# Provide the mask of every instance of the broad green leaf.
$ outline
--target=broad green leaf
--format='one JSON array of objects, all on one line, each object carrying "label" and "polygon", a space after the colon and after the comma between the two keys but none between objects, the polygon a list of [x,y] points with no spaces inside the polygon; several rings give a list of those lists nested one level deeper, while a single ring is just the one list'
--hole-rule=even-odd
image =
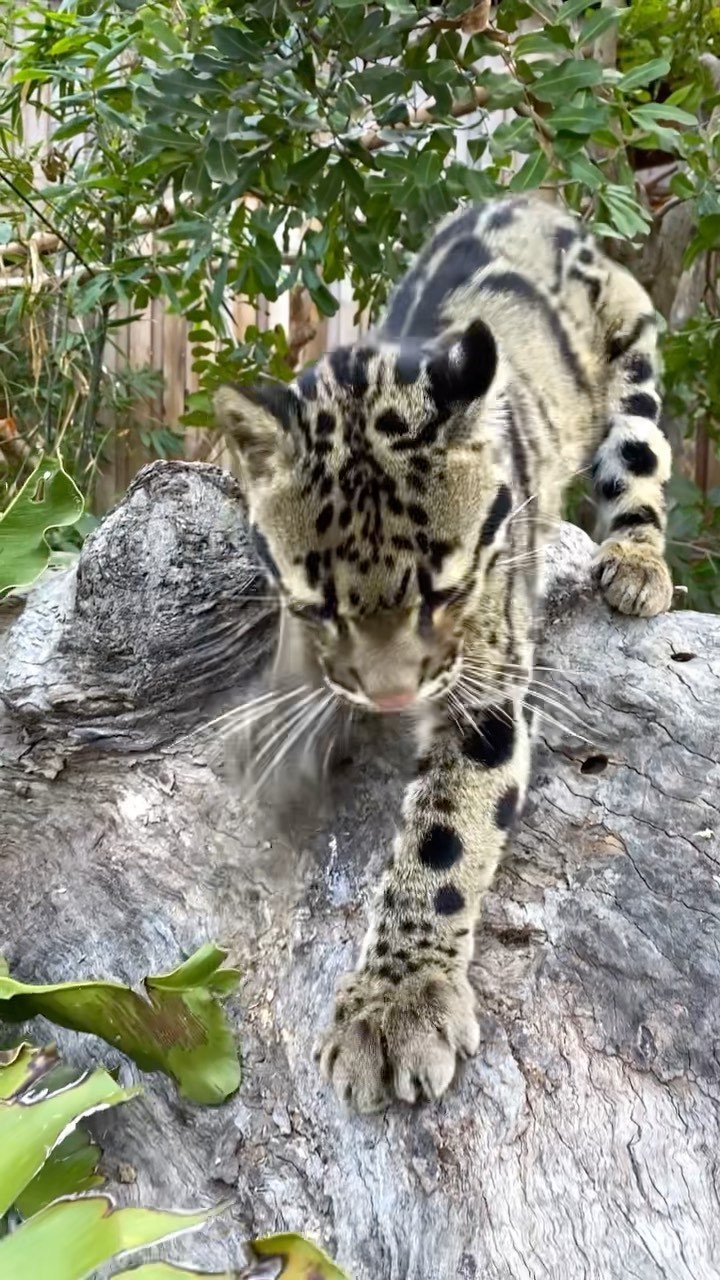
[{"label": "broad green leaf", "polygon": [[621,76],[618,82],[618,88],[624,92],[628,92],[637,88],[644,87],[664,77],[670,70],[670,62],[665,58],[657,58],[649,61]]},{"label": "broad green leaf", "polygon": [[519,171],[514,174],[509,184],[510,189],[514,192],[519,192],[537,188],[543,182],[547,175],[550,167],[549,162],[544,152],[538,149],[535,155],[528,157]]},{"label": "broad green leaf", "polygon": [[0,516],[0,596],[13,589],[26,588],[34,582],[47,566],[50,552],[45,535],[51,529],[72,526],[82,515],[84,507],[83,498],[74,482],[66,472],[59,457],[44,456],[16,496]]},{"label": "broad green leaf", "polygon": [[588,95],[586,101],[577,103],[563,103],[556,107],[547,119],[548,124],[558,131],[565,131],[588,136],[607,125],[609,118],[609,110],[605,104]]},{"label": "broad green leaf", "polygon": [[109,1197],[104,1195],[57,1200],[0,1241],[0,1276],[5,1280],[83,1280],[100,1266],[114,1258],[199,1227],[221,1210],[213,1209],[197,1213],[182,1213],[140,1208],[117,1208]]},{"label": "broad green leaf", "polygon": [[100,1148],[93,1142],[85,1128],[80,1125],[56,1146],[42,1167],[15,1201],[15,1209],[24,1218],[30,1217],[59,1197],[94,1190],[103,1185],[105,1178],[97,1171],[101,1153]]},{"label": "broad green leaf", "polygon": [[295,1234],[278,1234],[251,1242],[250,1248],[260,1258],[270,1258],[277,1259],[283,1264],[276,1280],[348,1280],[347,1276],[314,1244]]},{"label": "broad green leaf", "polygon": [[239,976],[235,970],[219,970],[228,953],[208,943],[171,974],[145,978],[143,996],[123,985],[109,981],[84,981],[38,986],[27,985],[0,974],[0,1020],[23,1021],[40,1015],[70,1029],[96,1034],[134,1059],[144,1071],[161,1070],[175,1079],[181,1093],[197,1103],[220,1104],[240,1086],[240,1067],[234,1037],[216,997],[236,985]]},{"label": "broad green leaf", "polygon": [[583,24],[578,41],[579,45],[591,44],[613,25],[618,22],[620,10],[610,5],[601,7],[589,16]]},{"label": "broad green leaf", "polygon": [[[39,1171],[52,1150],[75,1126],[82,1117],[114,1105],[134,1096],[138,1089],[121,1089],[106,1071],[98,1069],[89,1074],[84,1074],[61,1090],[48,1093],[40,1079],[36,1091],[30,1083],[19,1094],[0,1101],[0,1218],[8,1211]],[[0,1244],[0,1275],[5,1280],[2,1248]],[[27,1276],[36,1274],[28,1270]]]},{"label": "broad green leaf", "polygon": [[568,58],[561,63],[546,70],[532,86],[532,93],[539,100],[553,105],[568,101],[578,90],[594,86],[602,80],[603,70],[599,63],[592,60]]}]

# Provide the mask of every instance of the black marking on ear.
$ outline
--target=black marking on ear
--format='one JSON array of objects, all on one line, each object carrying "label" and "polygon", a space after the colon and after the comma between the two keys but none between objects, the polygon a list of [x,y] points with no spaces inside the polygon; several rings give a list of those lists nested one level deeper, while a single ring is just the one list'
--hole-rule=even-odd
[{"label": "black marking on ear", "polygon": [[516,209],[510,201],[502,201],[490,206],[488,210],[484,223],[483,228],[493,232],[501,230],[509,226],[514,221],[516,213]]},{"label": "black marking on ear", "polygon": [[418,852],[420,861],[426,866],[434,870],[446,870],[453,866],[463,857],[463,843],[456,831],[446,825],[434,824],[423,839]]},{"label": "black marking on ear", "polygon": [[368,382],[367,369],[369,359],[372,353],[371,349],[351,346],[338,348],[329,354],[328,358],[330,367],[339,386],[350,391],[354,396],[359,397],[365,395],[368,389]]},{"label": "black marking on ear", "polygon": [[492,544],[503,522],[510,513],[512,502],[511,492],[508,486],[503,484],[498,489],[489,512],[483,525],[480,537],[480,546],[485,547]]},{"label": "black marking on ear", "polygon": [[623,335],[615,335],[608,340],[606,346],[606,354],[608,361],[612,363],[624,355],[630,350],[649,327],[655,327],[656,322],[654,314],[647,314],[638,318],[629,334]]},{"label": "black marking on ear", "polygon": [[636,392],[622,400],[620,407],[622,412],[630,415],[643,417],[655,422],[659,413],[659,404],[653,396],[645,392]]},{"label": "black marking on ear", "polygon": [[607,501],[613,501],[622,495],[626,489],[626,485],[624,481],[617,478],[602,481],[598,486],[598,490],[601,496]]},{"label": "black marking on ear", "polygon": [[494,338],[489,328],[481,320],[473,322],[449,348],[433,355],[428,365],[428,371],[431,393],[439,410],[447,412],[454,403],[468,403],[485,395],[493,382],[497,366],[497,350]]},{"label": "black marking on ear", "polygon": [[610,526],[609,532],[614,533],[626,528],[638,527],[644,525],[651,525],[662,532],[662,522],[657,512],[650,505],[643,505],[635,510],[618,514],[613,520]]},{"label": "black marking on ear", "polygon": [[517,814],[519,798],[519,789],[516,784],[506,790],[500,797],[497,803],[496,810],[496,822],[498,827],[503,830],[509,829],[513,822]]},{"label": "black marking on ear", "polygon": [[443,258],[435,266],[428,282],[415,298],[411,316],[403,333],[410,337],[426,337],[441,331],[443,303],[459,288],[490,263],[492,259],[488,249],[474,236],[467,236],[451,242]]},{"label": "black marking on ear", "polygon": [[463,755],[473,763],[486,768],[497,768],[508,762],[511,758],[514,750],[515,732],[512,703],[508,703],[503,707],[498,706],[486,709],[474,728],[470,730],[464,735],[461,748]]},{"label": "black marking on ear", "polygon": [[334,516],[334,507],[332,502],[328,502],[322,508],[316,519],[315,525],[318,535],[324,534],[331,526]]},{"label": "black marking on ear", "polygon": [[625,372],[628,379],[631,383],[636,384],[652,380],[654,376],[654,372],[652,364],[648,357],[640,353],[634,353],[629,356],[625,366]]},{"label": "black marking on ear", "polygon": [[310,402],[316,401],[317,395],[317,379],[315,370],[311,368],[303,371],[298,378],[298,387],[301,394],[304,399]]},{"label": "black marking on ear", "polygon": [[393,436],[406,434],[408,430],[408,425],[405,419],[399,414],[395,410],[389,409],[379,415],[374,424],[376,430],[384,435]]},{"label": "black marking on ear", "polygon": [[252,538],[255,550],[260,561],[264,567],[275,580],[279,581],[281,577],[279,568],[270,550],[269,545],[265,536],[257,525],[252,525]]},{"label": "black marking on ear", "polygon": [[422,358],[418,348],[401,349],[396,358],[393,373],[395,382],[399,387],[411,385],[418,381],[422,366]]},{"label": "black marking on ear", "polygon": [[305,571],[309,587],[315,587],[319,584],[321,557],[319,553],[315,551],[309,551],[305,557]]},{"label": "black marking on ear", "polygon": [[436,912],[441,915],[451,915],[460,912],[465,906],[465,898],[461,891],[452,883],[448,883],[437,890],[434,896],[434,907]]},{"label": "black marking on ear", "polygon": [[620,451],[623,460],[629,471],[635,476],[651,476],[658,468],[658,457],[647,442],[638,440],[626,440],[623,444]]}]

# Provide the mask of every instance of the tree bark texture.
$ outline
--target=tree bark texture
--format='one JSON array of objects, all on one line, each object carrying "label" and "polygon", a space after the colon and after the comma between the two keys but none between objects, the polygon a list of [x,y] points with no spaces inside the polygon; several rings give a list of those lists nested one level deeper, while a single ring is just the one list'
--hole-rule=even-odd
[{"label": "tree bark texture", "polygon": [[[443,1102],[362,1119],[344,1115],[310,1060],[315,1032],[327,1018],[336,978],[353,963],[363,933],[367,895],[387,855],[411,758],[392,727],[364,725],[335,778],[332,802],[289,830],[278,830],[268,806],[249,806],[214,737],[196,727],[241,700],[270,651],[278,615],[258,583],[233,480],[215,467],[159,462],[140,473],[123,501],[86,543],[77,568],[44,581],[0,642],[1,948],[15,974],[33,982],[108,975],[130,982],[169,968],[208,937],[226,943],[244,976],[230,1011],[242,1048],[245,1078],[237,1096],[216,1110],[191,1106],[161,1076],[146,1077],[143,1098],[98,1121],[112,1188],[125,1200],[186,1207],[230,1196],[232,1208],[207,1231],[173,1247],[174,1254],[208,1268],[240,1264],[242,1240],[284,1228],[315,1236],[355,1280],[713,1280],[720,1274],[720,839],[720,619],[683,611],[645,622],[613,616],[589,589],[591,542],[566,525],[549,556],[543,663],[563,668],[564,677],[545,673],[585,724],[584,741],[546,721],[537,747],[531,799],[485,906],[473,971],[481,1014],[482,1046]],[[101,1042],[53,1031],[71,1061],[118,1064],[119,1056]],[[576,723],[558,707],[547,708],[559,722]],[[121,1079],[137,1078],[133,1065],[121,1062]],[[37,1039],[50,1037],[48,1025],[29,1029]]]}]

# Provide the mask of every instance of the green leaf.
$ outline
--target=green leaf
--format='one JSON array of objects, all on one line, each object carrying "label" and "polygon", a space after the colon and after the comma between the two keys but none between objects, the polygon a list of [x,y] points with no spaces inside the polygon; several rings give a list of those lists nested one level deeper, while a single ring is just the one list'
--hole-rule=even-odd
[{"label": "green leaf", "polygon": [[220,1210],[212,1209],[197,1213],[181,1213],[141,1208],[117,1208],[109,1197],[96,1195],[82,1198],[57,1200],[0,1241],[0,1274],[4,1280],[27,1280],[51,1276],[53,1280],[84,1280],[103,1264],[118,1256],[178,1235],[202,1225]]},{"label": "green leaf", "polygon": [[247,1275],[247,1271],[239,1272],[234,1272],[210,1273],[186,1268],[181,1265],[165,1262],[151,1262],[134,1269],[122,1271],[114,1274],[113,1280],[243,1280]]},{"label": "green leaf", "polygon": [[105,1178],[96,1171],[101,1153],[99,1147],[92,1142],[84,1127],[78,1127],[54,1148],[43,1166],[15,1201],[15,1209],[24,1218],[28,1218],[62,1195],[77,1194],[96,1189],[104,1184]]},{"label": "green leaf", "polygon": [[216,991],[223,990],[225,979],[239,980],[235,970],[217,971],[228,953],[208,943],[172,973],[144,979],[145,997],[118,983],[106,981],[82,981],[40,986],[24,984],[0,975],[0,1019],[17,1022],[41,1015],[69,1029],[96,1034],[135,1060],[144,1071],[161,1070],[175,1079],[182,1094],[198,1103],[220,1104],[240,1086],[240,1066],[232,1032],[216,999]]},{"label": "green leaf", "polygon": [[425,148],[415,159],[413,178],[416,186],[422,188],[429,187],[440,179],[443,167],[442,158],[436,151]]},{"label": "green leaf", "polygon": [[605,104],[588,95],[584,101],[572,103],[563,103],[554,109],[547,119],[547,123],[558,131],[570,132],[585,136],[590,135],[606,126],[609,120],[609,111]]},{"label": "green leaf", "polygon": [[593,60],[584,60],[568,58],[561,63],[544,71],[532,86],[532,93],[537,98],[552,105],[567,102],[578,90],[594,86],[602,80],[603,72],[601,65]]},{"label": "green leaf", "polygon": [[294,1234],[279,1234],[251,1242],[250,1247],[257,1257],[277,1259],[282,1265],[276,1280],[349,1280],[346,1276],[319,1248],[302,1237]]},{"label": "green leaf", "polygon": [[83,498],[74,482],[66,472],[59,457],[44,456],[19,492],[0,516],[0,596],[14,589],[29,587],[47,567],[50,551],[45,535],[49,530],[74,525],[82,514],[84,507]]},{"label": "green leaf", "polygon": [[[58,1091],[48,1091],[42,1084],[42,1075],[37,1091],[30,1082],[20,1092],[0,1101],[0,1218],[12,1207],[41,1169],[48,1155],[82,1118],[135,1096],[137,1089],[122,1089],[105,1070],[98,1069],[90,1074],[86,1074]],[[5,1256],[0,1242],[0,1275],[6,1280],[7,1273],[3,1269]],[[25,1276],[37,1274],[29,1270]]]},{"label": "green leaf", "polygon": [[618,22],[620,11],[616,8],[608,6],[603,6],[587,18],[582,27],[578,40],[580,46],[591,44],[603,34],[612,26]]},{"label": "green leaf", "polygon": [[515,193],[537,188],[544,180],[549,172],[550,166],[547,158],[544,152],[539,148],[535,155],[529,157],[523,164],[519,171],[514,174],[509,184],[510,189]]},{"label": "green leaf", "polygon": [[219,182],[232,182],[237,176],[237,166],[238,156],[234,146],[230,142],[211,137],[205,153],[205,167],[212,180]]},{"label": "green leaf", "polygon": [[646,86],[664,77],[669,73],[671,65],[667,58],[655,58],[633,69],[621,77],[617,83],[618,88],[625,93],[635,89]]}]

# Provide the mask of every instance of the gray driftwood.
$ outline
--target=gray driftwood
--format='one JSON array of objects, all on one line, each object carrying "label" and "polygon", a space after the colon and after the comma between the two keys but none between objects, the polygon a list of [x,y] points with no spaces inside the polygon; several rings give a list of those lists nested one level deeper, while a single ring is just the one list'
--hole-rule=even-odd
[{"label": "gray driftwood", "polygon": [[[343,1114],[311,1065],[312,1038],[326,1016],[336,977],[352,963],[363,929],[366,895],[391,838],[408,761],[397,740],[366,735],[341,773],[333,809],[290,836],[253,811],[217,762],[214,742],[189,730],[236,701],[270,647],[276,615],[252,594],[253,570],[232,480],[215,468],[159,463],[141,473],[123,502],[87,544],[77,570],[45,581],[3,639],[0,691],[6,707],[1,739],[2,887],[0,942],[14,972],[31,981],[104,974],[135,982],[212,937],[228,944],[245,977],[232,1014],[243,1049],[246,1076],[238,1097],[215,1111],[182,1103],[166,1079],[151,1076],[143,1098],[105,1122],[106,1165],[121,1197],[185,1206],[230,1196],[234,1208],[211,1231],[176,1246],[175,1254],[215,1268],[241,1261],[244,1238],[289,1228],[316,1236],[355,1280],[712,1280],[720,1275],[720,1143],[720,767],[720,619],[680,612],[647,623],[613,617],[587,588],[591,542],[566,527],[551,558],[543,661],[569,669],[566,680],[547,675],[586,723],[586,743],[549,724],[542,733],[529,805],[485,910],[474,969],[483,1033],[481,1051],[443,1103],[362,1120]],[[118,1060],[105,1045],[62,1032],[61,1045],[73,1061]]]}]

